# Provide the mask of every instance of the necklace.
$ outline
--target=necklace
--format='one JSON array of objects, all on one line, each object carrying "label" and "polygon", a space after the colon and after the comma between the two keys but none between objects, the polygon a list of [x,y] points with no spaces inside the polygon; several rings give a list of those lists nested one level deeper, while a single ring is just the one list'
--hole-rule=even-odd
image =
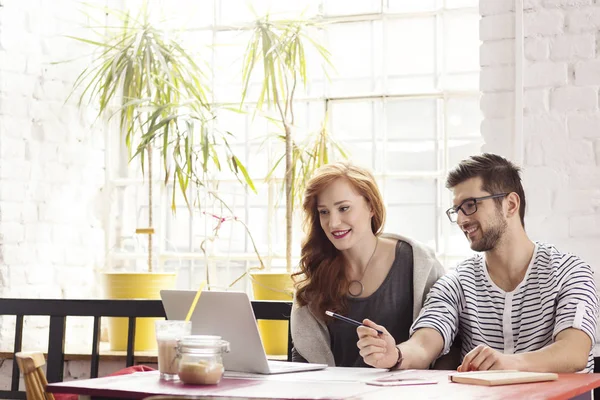
[{"label": "necklace", "polygon": [[368,261],[360,279],[361,280],[350,280],[348,288],[348,293],[353,297],[358,297],[362,294],[364,290],[364,286],[362,281],[373,257],[377,249],[378,243],[378,239],[376,236],[376,245]]}]

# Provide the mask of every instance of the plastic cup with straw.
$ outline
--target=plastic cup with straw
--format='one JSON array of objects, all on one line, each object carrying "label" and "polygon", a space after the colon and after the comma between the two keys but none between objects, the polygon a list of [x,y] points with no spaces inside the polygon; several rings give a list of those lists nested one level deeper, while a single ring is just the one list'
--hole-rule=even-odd
[{"label": "plastic cup with straw", "polygon": [[206,281],[202,281],[198,290],[189,309],[189,310],[185,319],[186,322],[189,321],[194,311],[201,294],[204,287],[206,285]]}]

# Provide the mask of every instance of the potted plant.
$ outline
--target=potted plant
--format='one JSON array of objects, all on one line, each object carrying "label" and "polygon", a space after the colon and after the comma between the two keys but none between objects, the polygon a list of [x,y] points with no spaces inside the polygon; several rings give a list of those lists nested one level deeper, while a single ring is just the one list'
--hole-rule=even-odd
[{"label": "potted plant", "polygon": [[[259,94],[256,100],[256,109],[274,115],[283,131],[279,136],[285,143],[285,150],[266,178],[272,178],[279,163],[285,160],[284,186],[286,211],[286,272],[260,272],[251,274],[255,299],[264,300],[291,300],[293,296],[292,267],[292,229],[295,209],[301,200],[307,182],[318,167],[327,163],[335,155],[346,158],[346,154],[340,145],[333,140],[326,128],[326,120],[318,132],[299,142],[295,138],[294,101],[298,87],[306,85],[308,79],[306,53],[308,46],[312,48],[324,66],[330,65],[329,52],[310,35],[310,30],[318,28],[316,22],[300,19],[273,20],[267,15],[256,20],[244,57],[242,78],[243,82],[242,103],[247,99],[252,76],[262,72]],[[271,321],[260,321],[261,334],[268,354],[285,354],[287,347],[287,322]]]},{"label": "potted plant", "polygon": [[[130,160],[138,159],[148,180],[149,217],[147,226],[138,227],[136,233],[148,235],[148,273],[105,273],[106,291],[111,298],[159,298],[159,289],[174,287],[175,275],[153,272],[152,237],[154,232],[152,208],[153,173],[152,160],[157,151],[162,161],[165,182],[173,181],[172,207],[175,211],[175,193],[178,189],[189,207],[200,204],[198,199],[188,199],[188,188],[192,185],[197,189],[208,188],[207,192],[214,194],[207,185],[212,172],[221,170],[226,165],[234,172],[240,182],[255,191],[254,185],[245,168],[229,147],[230,133],[222,132],[215,128],[215,113],[208,99],[209,83],[198,63],[182,46],[170,31],[168,35],[150,21],[150,12],[144,3],[136,17],[118,10],[105,9],[106,13],[118,23],[103,28],[103,37],[98,40],[76,37],[71,38],[95,46],[96,52],[93,61],[77,78],[73,93],[80,89],[79,105],[95,104],[98,108],[98,117],[108,119],[118,115],[119,133],[127,146]],[[155,347],[153,321],[140,320],[136,333],[136,350]],[[111,321],[109,336],[117,341],[111,340],[111,348],[117,350],[124,348],[126,321]]]}]

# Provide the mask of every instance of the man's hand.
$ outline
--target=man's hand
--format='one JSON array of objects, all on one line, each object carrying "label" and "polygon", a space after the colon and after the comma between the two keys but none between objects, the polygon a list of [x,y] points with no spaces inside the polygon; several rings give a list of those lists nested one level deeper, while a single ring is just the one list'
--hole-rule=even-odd
[{"label": "man's hand", "polygon": [[[396,346],[395,340],[387,330],[382,326],[376,324],[368,319],[361,321],[366,326],[361,326],[357,328],[357,333],[359,338],[357,345],[363,358],[365,363],[376,368],[390,368],[394,367],[398,359],[398,351],[395,346]],[[384,332],[381,335],[377,333],[376,329]]]},{"label": "man's hand", "polygon": [[504,354],[486,345],[479,345],[464,357],[462,364],[457,368],[458,372],[460,372],[494,370],[501,370],[518,369],[517,361],[513,354]]}]

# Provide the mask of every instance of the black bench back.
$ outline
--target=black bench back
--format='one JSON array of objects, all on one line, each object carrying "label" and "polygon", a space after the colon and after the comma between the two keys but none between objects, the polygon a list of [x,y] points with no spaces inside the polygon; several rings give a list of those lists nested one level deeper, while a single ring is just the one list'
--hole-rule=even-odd
[{"label": "black bench back", "polygon": [[[90,376],[94,378],[98,377],[99,364],[100,322],[102,317],[128,317],[128,333],[126,357],[126,367],[134,365],[134,341],[136,325],[136,318],[150,317],[165,318],[165,313],[161,300],[76,300],[54,299],[0,299],[0,315],[16,316],[14,348],[14,353],[22,351],[23,325],[25,316],[50,316],[46,374],[49,382],[59,382],[63,380],[64,368],[64,355],[66,321],[66,317],[94,317]],[[271,320],[289,320],[291,312],[291,302],[279,301],[253,301],[252,305],[256,319]],[[0,390],[0,399],[25,399],[25,392],[18,390],[20,373],[16,362],[13,362],[11,385],[11,391]],[[292,345],[290,328],[288,330],[288,351],[287,358],[290,362]]]}]

